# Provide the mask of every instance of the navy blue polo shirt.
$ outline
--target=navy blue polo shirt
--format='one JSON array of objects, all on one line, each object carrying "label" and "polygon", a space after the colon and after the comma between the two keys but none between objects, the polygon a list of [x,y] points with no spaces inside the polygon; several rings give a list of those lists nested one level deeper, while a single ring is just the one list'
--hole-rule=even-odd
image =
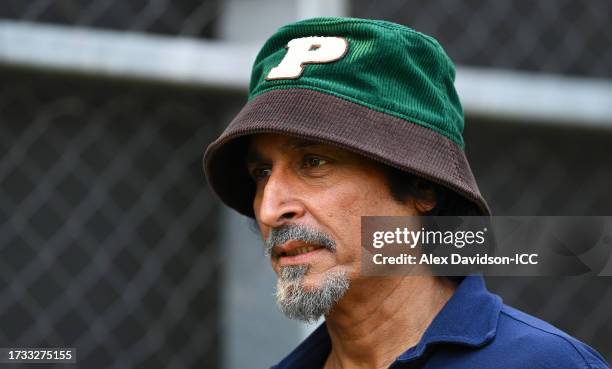
[{"label": "navy blue polo shirt", "polygon": [[[546,368],[555,369],[601,369],[609,367],[603,358],[592,348],[543,321],[503,304],[500,297],[487,291],[482,276],[468,276],[462,280],[454,294],[429,326],[417,345],[409,348],[397,358],[390,368],[410,368],[495,369],[542,369]],[[272,369],[322,369],[331,348],[331,342],[324,322],[291,353]]]}]

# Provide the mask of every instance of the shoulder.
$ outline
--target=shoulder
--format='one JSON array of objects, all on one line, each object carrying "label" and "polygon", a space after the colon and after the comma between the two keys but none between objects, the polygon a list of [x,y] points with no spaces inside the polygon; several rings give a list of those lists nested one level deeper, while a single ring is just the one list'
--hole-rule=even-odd
[{"label": "shoulder", "polygon": [[504,304],[500,312],[496,337],[491,344],[506,351],[511,360],[535,368],[546,368],[550,367],[601,369],[609,367],[599,353],[589,346],[546,322]]}]

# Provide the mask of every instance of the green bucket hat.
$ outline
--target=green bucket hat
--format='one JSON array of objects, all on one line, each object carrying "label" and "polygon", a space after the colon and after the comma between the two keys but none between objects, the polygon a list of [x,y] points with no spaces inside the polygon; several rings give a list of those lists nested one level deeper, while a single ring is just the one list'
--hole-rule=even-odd
[{"label": "green bucket hat", "polygon": [[252,206],[254,186],[244,163],[249,135],[261,133],[274,133],[295,136],[337,146],[447,187],[477,205],[483,214],[490,214],[487,203],[481,195],[465,155],[462,135],[464,124],[463,111],[454,86],[454,65],[436,40],[404,26],[384,21],[348,18],[315,18],[290,24],[279,29],[264,45],[254,62],[247,103],[218,139],[209,145],[204,155],[204,170],[211,187],[226,204],[244,215],[254,217]]}]

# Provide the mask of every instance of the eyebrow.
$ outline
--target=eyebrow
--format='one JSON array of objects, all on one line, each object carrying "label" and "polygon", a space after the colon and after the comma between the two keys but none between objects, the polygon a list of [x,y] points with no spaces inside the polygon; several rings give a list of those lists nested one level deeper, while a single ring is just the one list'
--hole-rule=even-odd
[{"label": "eyebrow", "polygon": [[[314,141],[296,138],[289,141],[285,148],[292,150],[295,150],[307,148],[315,146],[321,146],[326,144]],[[245,161],[246,165],[266,162],[266,160],[261,154],[256,151],[249,149],[246,154]]]}]

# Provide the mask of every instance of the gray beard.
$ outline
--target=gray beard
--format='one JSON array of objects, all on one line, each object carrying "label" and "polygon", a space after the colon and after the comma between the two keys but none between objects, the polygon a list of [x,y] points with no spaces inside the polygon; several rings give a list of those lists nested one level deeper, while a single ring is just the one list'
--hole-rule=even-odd
[{"label": "gray beard", "polygon": [[325,276],[322,286],[315,288],[304,288],[302,282],[304,277],[308,270],[308,265],[297,265],[295,266],[286,266],[280,268],[280,274],[277,283],[276,296],[278,306],[285,315],[291,319],[300,320],[309,323],[316,322],[320,317],[329,313],[335,305],[345,294],[349,288],[349,280],[345,272],[331,273]]}]

